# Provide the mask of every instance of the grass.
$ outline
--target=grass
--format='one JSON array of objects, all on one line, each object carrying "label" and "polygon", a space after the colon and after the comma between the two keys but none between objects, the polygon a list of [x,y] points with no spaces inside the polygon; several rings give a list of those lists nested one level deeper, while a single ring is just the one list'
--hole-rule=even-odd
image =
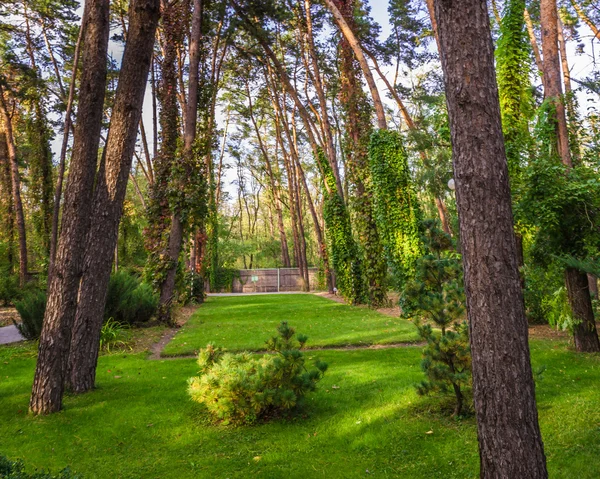
[{"label": "grass", "polygon": [[272,333],[281,321],[287,321],[295,327],[298,332],[308,335],[309,339],[307,346],[311,348],[330,346],[385,344],[417,341],[418,337],[415,326],[408,321],[387,316],[366,308],[358,308],[335,302],[315,295],[299,294],[295,295],[270,295],[227,297],[209,297],[206,303],[200,308],[161,353],[163,357],[191,355],[211,342],[231,350],[264,350],[264,342]]},{"label": "grass", "polygon": [[[0,347],[0,455],[24,459],[28,467],[58,470],[68,466],[86,478],[141,478],[180,479],[193,478],[356,478],[371,477],[408,478],[478,478],[478,451],[474,417],[450,419],[451,403],[417,396],[413,385],[421,379],[419,347],[373,350],[309,351],[305,354],[328,361],[329,369],[315,394],[310,395],[301,416],[251,427],[229,428],[211,423],[201,406],[190,401],[186,391],[186,380],[198,372],[194,358],[148,361],[145,346],[165,330],[150,328],[134,333],[141,346],[100,356],[98,371],[98,389],[86,395],[65,397],[64,411],[47,417],[33,417],[26,412],[35,365],[36,343]],[[365,309],[353,308],[306,295],[210,299],[180,334],[201,344],[212,338],[231,348],[260,348],[282,318],[311,335],[314,343],[325,344],[362,341],[366,344],[384,340],[383,333],[395,334],[393,341],[411,339],[410,324],[385,317]],[[550,475],[555,478],[595,479],[600,468],[600,393],[600,355],[577,354],[569,350],[565,341],[532,340],[533,369],[547,368],[537,379],[538,407]]]},{"label": "grass", "polygon": [[[147,361],[144,354],[113,354],[100,357],[97,390],[87,395],[66,397],[64,412],[46,417],[33,417],[27,414],[27,402],[34,370],[35,352],[31,346],[0,347],[0,454],[24,459],[29,467],[60,469],[68,465],[86,478],[303,478],[409,477],[414,478],[477,478],[478,471],[476,430],[473,417],[455,421],[441,412],[436,399],[417,397],[413,384],[420,379],[419,348],[377,350],[321,351],[317,354],[331,365],[317,392],[309,398],[304,417],[236,429],[210,424],[199,406],[188,399],[185,380],[197,372],[194,359]],[[595,479],[600,468],[600,390],[597,385],[600,374],[600,357],[569,352],[564,343],[535,341],[532,346],[534,367],[548,367],[537,386],[539,411],[551,478]]]}]

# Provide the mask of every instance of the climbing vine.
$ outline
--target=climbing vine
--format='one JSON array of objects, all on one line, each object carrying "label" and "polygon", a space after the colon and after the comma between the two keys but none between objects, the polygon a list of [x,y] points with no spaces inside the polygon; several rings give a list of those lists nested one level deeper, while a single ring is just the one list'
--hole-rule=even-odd
[{"label": "climbing vine", "polygon": [[406,153],[401,138],[397,132],[379,130],[372,135],[369,148],[370,166],[372,174],[375,203],[375,210],[378,228],[383,241],[385,252],[398,287],[408,278],[414,275],[416,261],[423,253],[420,228],[421,220],[421,214],[415,190],[410,177]]},{"label": "climbing vine", "polygon": [[323,152],[320,151],[317,159],[322,172],[325,186],[324,191],[324,215],[326,230],[326,236],[330,252],[330,256],[335,273],[337,287],[341,294],[352,304],[359,304],[365,302],[365,293],[363,264],[360,257],[358,247],[353,237],[349,212],[343,200],[337,192],[334,174]]}]

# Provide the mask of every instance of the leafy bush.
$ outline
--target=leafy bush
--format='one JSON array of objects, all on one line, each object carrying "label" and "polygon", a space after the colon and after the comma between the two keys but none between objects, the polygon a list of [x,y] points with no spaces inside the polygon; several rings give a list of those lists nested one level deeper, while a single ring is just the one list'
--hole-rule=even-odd
[{"label": "leafy bush", "polygon": [[57,474],[53,474],[49,472],[41,472],[37,471],[32,473],[25,472],[25,468],[23,462],[19,460],[17,461],[12,461],[3,456],[0,456],[0,479],[81,479],[81,476],[74,474],[67,468]]},{"label": "leafy bush", "polygon": [[22,300],[16,302],[15,306],[23,322],[19,323],[13,322],[20,332],[26,339],[32,340],[40,338],[47,299],[45,292],[38,290],[26,292]]},{"label": "leafy bush", "polygon": [[[464,296],[462,282],[462,268],[459,255],[452,249],[452,239],[438,228],[435,222],[429,221],[424,223],[426,231],[422,241],[426,248],[426,255],[416,261],[416,273],[414,279],[408,282],[402,297],[404,315],[414,319],[421,338],[428,343],[423,352],[422,368],[427,378],[417,386],[417,392],[422,395],[432,393],[453,393],[456,398],[455,416],[461,415],[465,401],[464,389],[471,385],[471,360],[467,324],[463,321],[464,307]],[[441,329],[438,334],[431,326]],[[430,324],[421,323],[425,318]]]},{"label": "leafy bush", "polygon": [[137,277],[125,272],[119,272],[112,275],[110,279],[104,316],[106,322],[111,318],[122,324],[133,324],[147,322],[156,312],[158,305],[158,298],[154,293],[150,285],[141,282]]},{"label": "leafy bush", "polygon": [[201,376],[190,378],[188,391],[193,400],[205,405],[212,416],[226,424],[252,423],[257,420],[288,411],[299,405],[306,394],[315,390],[317,385],[327,368],[327,364],[316,360],[314,369],[308,370],[305,366],[305,358],[301,351],[307,340],[306,336],[298,335],[295,339],[295,330],[283,321],[278,328],[278,334],[266,342],[268,350],[275,353],[257,356],[247,352],[236,354],[229,353],[210,344],[200,352],[198,360]]},{"label": "leafy bush", "polygon": [[19,298],[19,279],[17,275],[12,274],[11,275],[7,268],[6,270],[0,272],[0,301],[4,306],[8,306],[14,302],[15,300]]},{"label": "leafy bush", "polygon": [[100,336],[100,348],[110,352],[112,346],[127,346],[127,343],[122,339],[121,339],[124,335],[125,331],[122,325],[111,318],[102,325]]}]

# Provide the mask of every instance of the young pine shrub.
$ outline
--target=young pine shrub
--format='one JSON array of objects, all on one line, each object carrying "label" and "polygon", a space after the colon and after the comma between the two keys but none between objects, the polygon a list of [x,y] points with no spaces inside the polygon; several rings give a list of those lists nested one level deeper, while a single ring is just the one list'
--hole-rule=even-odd
[{"label": "young pine shrub", "polygon": [[462,266],[459,256],[453,249],[452,239],[437,227],[434,221],[424,222],[425,232],[423,240],[427,253],[416,262],[416,273],[414,278],[407,283],[401,299],[401,304],[404,315],[414,320],[420,336],[427,344],[423,351],[422,368],[427,378],[417,386],[417,393],[423,395],[434,393],[454,394],[456,401],[453,416],[462,415],[465,403],[465,392],[471,385],[471,359],[467,324],[464,320],[464,293],[462,283]]},{"label": "young pine shrub", "polygon": [[122,324],[134,324],[146,322],[155,314],[158,306],[158,299],[152,290],[151,286],[142,282],[136,277],[126,272],[119,272],[112,275],[110,279],[109,284],[104,316],[106,322],[111,318]]},{"label": "young pine shrub", "polygon": [[312,369],[307,369],[304,356],[301,350],[307,341],[306,336],[295,335],[295,330],[283,321],[278,328],[278,335],[265,342],[271,354],[255,355],[247,352],[235,354],[227,352],[210,344],[199,353],[198,363],[200,370],[200,376],[191,378],[188,383],[188,392],[193,400],[204,405],[212,416],[225,424],[252,424],[258,420],[287,412],[300,405],[305,395],[315,390],[327,368],[327,364],[317,360]]},{"label": "young pine shrub", "polygon": [[23,322],[19,323],[13,322],[20,332],[26,339],[31,340],[38,339],[41,333],[47,298],[45,292],[38,290],[35,290],[26,292],[22,300],[16,302],[15,306]]}]

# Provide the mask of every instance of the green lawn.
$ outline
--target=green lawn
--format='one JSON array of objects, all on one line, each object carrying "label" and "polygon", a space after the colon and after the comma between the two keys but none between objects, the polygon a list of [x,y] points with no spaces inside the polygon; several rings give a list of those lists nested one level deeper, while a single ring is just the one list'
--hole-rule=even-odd
[{"label": "green lawn", "polygon": [[[478,478],[478,453],[474,418],[451,419],[437,399],[416,396],[414,384],[421,379],[419,346],[376,350],[308,351],[309,357],[319,357],[329,363],[329,369],[315,394],[309,396],[302,416],[251,427],[231,428],[212,424],[200,406],[188,398],[185,381],[198,372],[193,357],[149,361],[146,353],[122,352],[101,356],[98,369],[98,389],[84,396],[67,396],[63,412],[47,417],[34,417],[26,413],[35,364],[35,345],[26,344],[12,347],[0,346],[0,455],[24,459],[28,467],[59,470],[68,465],[85,479],[96,478],[283,478],[344,478],[377,477],[402,478]],[[185,353],[184,342],[194,343],[187,352],[211,340],[232,348],[260,348],[282,318],[312,336],[313,345],[381,342],[414,339],[412,325],[360,308],[353,308],[308,295],[211,298],[182,332],[171,354]],[[544,366],[547,370],[537,379],[538,407],[550,473],[553,478],[597,479],[600,468],[600,355],[579,355],[569,350],[565,341],[532,341],[533,366],[536,370]]]},{"label": "green lawn", "polygon": [[193,354],[210,342],[232,350],[264,350],[264,341],[274,334],[276,328],[281,321],[287,321],[299,331],[309,336],[307,347],[383,344],[417,341],[418,337],[414,325],[408,321],[383,315],[375,311],[341,304],[318,296],[307,294],[292,294],[290,295],[269,295],[226,297],[209,297],[206,303],[199,309],[165,349],[162,355],[166,357]]},{"label": "green lawn", "polygon": [[[24,459],[29,466],[57,470],[67,465],[87,478],[177,478],[357,478],[362,477],[477,478],[478,462],[476,432],[473,418],[456,421],[443,415],[433,399],[417,397],[412,386],[420,377],[418,348],[318,352],[331,366],[317,393],[309,397],[305,418],[236,429],[210,425],[197,404],[191,402],[186,395],[186,379],[197,371],[193,359],[148,361],[143,354],[102,356],[99,365],[99,389],[88,395],[66,398],[64,412],[47,417],[32,417],[27,414],[27,404],[34,368],[33,347],[0,347],[0,454]],[[563,343],[537,342],[533,343],[533,365],[548,367],[538,385],[539,410],[551,478],[597,479],[600,468],[600,357],[571,353]]]}]

